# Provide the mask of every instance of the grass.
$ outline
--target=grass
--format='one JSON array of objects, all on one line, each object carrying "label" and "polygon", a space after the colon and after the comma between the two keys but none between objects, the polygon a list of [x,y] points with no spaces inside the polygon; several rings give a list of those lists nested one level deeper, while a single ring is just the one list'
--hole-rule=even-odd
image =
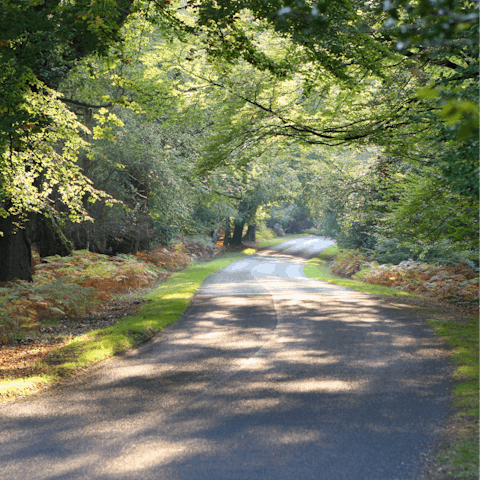
[{"label": "grass", "polygon": [[369,294],[390,295],[414,297],[418,295],[416,295],[396,289],[379,285],[375,285],[336,276],[332,273],[328,261],[333,259],[338,253],[338,247],[335,245],[321,252],[319,256],[307,262],[304,268],[304,272],[307,277],[313,278]]},{"label": "grass", "polygon": [[461,425],[457,430],[456,438],[443,446],[438,454],[438,459],[447,478],[464,479],[478,479],[479,471],[479,437],[478,432],[479,418],[479,317],[462,317],[462,322],[444,321],[440,319],[431,320],[427,322],[432,326],[437,334],[442,336],[452,347],[452,360],[455,366],[453,374],[454,388],[454,410],[453,421]]}]

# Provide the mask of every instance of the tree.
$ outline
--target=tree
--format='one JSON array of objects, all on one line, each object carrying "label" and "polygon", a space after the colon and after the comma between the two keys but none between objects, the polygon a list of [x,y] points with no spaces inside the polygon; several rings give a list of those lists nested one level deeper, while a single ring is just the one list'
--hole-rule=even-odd
[{"label": "tree", "polygon": [[[30,247],[27,230],[17,234],[24,227],[29,213],[34,212],[56,219],[66,215],[75,221],[86,217],[81,198],[88,194],[90,202],[97,199],[103,194],[94,190],[75,162],[80,151],[86,147],[83,137],[84,128],[67,108],[56,90],[62,80],[79,60],[94,53],[105,54],[120,40],[120,29],[131,9],[134,0],[86,1],[64,2],[60,0],[30,0],[24,1],[4,0],[0,14],[0,213],[2,218],[0,244],[0,282],[17,278],[31,280],[30,265]],[[58,201],[53,201],[50,197],[55,191]]]},{"label": "tree", "polygon": [[[291,189],[297,181],[287,181],[293,159],[316,155],[325,147],[374,145],[382,159],[395,159],[395,174],[413,172],[407,184],[415,185],[440,175],[446,198],[471,198],[457,205],[473,205],[478,189],[478,15],[475,2],[464,0],[373,2],[312,2],[308,0],[208,0],[200,2],[160,2],[148,0],[23,0],[7,0],[0,16],[0,196],[3,234],[0,247],[23,265],[18,271],[5,264],[0,279],[28,278],[29,230],[16,237],[32,212],[49,218],[54,229],[68,218],[76,222],[92,217],[103,218],[103,225],[122,225],[121,234],[137,249],[139,231],[156,226],[183,229],[201,228],[193,213],[203,211],[209,225],[226,216],[252,223],[264,207],[287,198],[269,187],[270,179]],[[368,178],[353,184],[355,201],[342,203],[346,217],[337,217],[337,227],[344,232],[349,219],[373,230],[388,211],[394,225],[395,209],[391,201],[380,207],[377,196],[388,187],[369,169]],[[103,188],[122,201],[129,209],[107,211],[90,203],[102,197]],[[240,178],[249,165],[264,166],[249,180]],[[213,172],[227,172],[228,180],[214,176]],[[279,175],[269,163],[285,170],[286,176]],[[82,225],[87,235],[103,226],[91,228]],[[461,228],[459,222],[448,223],[450,229]],[[368,215],[360,208],[353,205],[368,205]],[[338,176],[339,185],[350,177]],[[408,188],[396,195],[409,195]],[[330,153],[321,159],[328,163]]]},{"label": "tree", "polygon": [[188,2],[183,9],[174,4],[163,4],[159,7],[160,15],[182,33],[189,32],[203,38],[204,48],[194,50],[193,55],[207,55],[235,64],[240,60],[274,76],[280,81],[296,79],[295,97],[276,104],[237,89],[234,94],[262,111],[264,129],[271,135],[283,136],[313,144],[336,145],[355,142],[368,142],[386,146],[396,145],[396,151],[408,158],[415,151],[414,136],[430,140],[430,144],[442,143],[444,154],[437,161],[447,182],[454,188],[473,197],[478,195],[478,2],[466,0],[368,2],[325,2],[264,0],[208,0],[200,3]]}]

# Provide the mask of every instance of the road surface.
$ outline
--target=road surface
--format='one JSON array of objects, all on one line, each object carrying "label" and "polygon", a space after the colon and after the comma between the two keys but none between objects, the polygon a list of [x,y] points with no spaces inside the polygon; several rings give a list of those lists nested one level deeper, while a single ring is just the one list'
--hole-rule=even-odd
[{"label": "road surface", "polygon": [[377,298],[304,277],[304,261],[333,243],[327,240],[309,237],[289,242],[235,262],[206,281],[181,319],[147,344],[80,377],[76,381],[0,408],[0,477],[4,480],[78,479],[235,480],[392,480],[410,479],[419,473],[422,457],[432,449],[435,434],[448,412],[446,355],[443,345],[417,320],[401,309],[383,305]]}]

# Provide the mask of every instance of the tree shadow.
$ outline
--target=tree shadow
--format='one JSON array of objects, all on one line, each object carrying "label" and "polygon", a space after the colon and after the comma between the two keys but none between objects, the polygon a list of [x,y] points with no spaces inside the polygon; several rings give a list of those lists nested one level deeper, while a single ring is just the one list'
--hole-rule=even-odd
[{"label": "tree shadow", "polygon": [[261,479],[410,479],[420,467],[420,456],[431,448],[436,430],[447,412],[446,349],[424,326],[399,309],[388,308],[363,295],[349,300],[307,294],[274,300],[268,295],[249,297],[196,297],[181,320],[164,334],[131,354],[109,363],[94,374],[53,390],[50,394],[20,402],[3,408],[0,472],[4,478],[47,478]]}]

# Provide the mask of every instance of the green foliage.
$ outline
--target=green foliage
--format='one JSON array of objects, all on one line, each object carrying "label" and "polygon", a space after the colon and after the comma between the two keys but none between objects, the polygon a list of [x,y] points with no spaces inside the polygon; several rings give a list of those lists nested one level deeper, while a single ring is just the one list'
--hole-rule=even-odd
[{"label": "green foliage", "polygon": [[[276,238],[275,233],[270,229],[262,226],[257,229],[257,233],[256,237],[258,242],[261,242],[273,240]],[[282,237],[282,241],[284,241],[283,239]]]},{"label": "green foliage", "polygon": [[293,233],[300,233],[304,232],[313,226],[313,223],[311,219],[310,213],[306,207],[298,200],[294,203],[281,203],[277,205],[271,206],[267,224],[271,228],[276,227],[280,227],[283,231]]},{"label": "green foliage", "polygon": [[[57,90],[59,84],[79,59],[95,52],[104,54],[120,39],[119,30],[129,12],[131,0],[88,1],[62,2],[58,1],[42,2],[32,0],[17,2],[8,0],[3,2],[0,14],[0,177],[0,214],[5,217],[31,212],[41,212],[49,216],[64,216],[68,214],[75,221],[88,218],[82,202],[83,198],[88,196],[91,202],[101,197],[102,193],[94,189],[75,163],[80,150],[85,148],[83,137],[85,129],[65,106]],[[63,206],[61,210],[49,199],[52,195],[58,197]]]},{"label": "green foliage", "polygon": [[380,262],[395,263],[412,258],[433,263],[437,262],[451,264],[463,262],[473,266],[477,265],[478,249],[478,199],[460,194],[448,184],[442,176],[440,167],[416,166],[394,157],[381,156],[376,159],[372,156],[363,159],[356,154],[345,150],[344,158],[329,153],[329,164],[312,169],[313,176],[306,186],[304,195],[316,221],[319,233],[335,238],[340,247],[347,249],[360,249]]},{"label": "green foliage", "polygon": [[339,253],[339,248],[337,244],[333,245],[333,246],[329,247],[321,252],[317,257],[317,258],[321,260],[328,261],[333,260]]},{"label": "green foliage", "polygon": [[400,238],[407,245],[415,244],[408,239],[415,239],[415,243],[423,243],[425,253],[429,248],[438,246],[440,241],[447,240],[455,245],[457,250],[478,250],[478,222],[475,215],[478,210],[478,199],[463,196],[453,191],[438,174],[438,169],[425,169],[420,173],[411,173],[399,176],[389,189],[390,198],[396,201],[385,204],[387,212],[383,219],[382,230],[389,236]]},{"label": "green foliage", "polygon": [[[405,1],[376,3],[346,1],[340,4],[300,2],[222,2],[203,2],[189,9],[189,21],[180,14],[175,28],[207,38],[205,49],[195,47],[190,61],[212,57],[218,68],[202,76],[203,85],[214,87],[223,100],[219,132],[212,146],[209,168],[234,156],[242,162],[259,143],[270,149],[294,141],[300,144],[333,145],[356,142],[363,146],[367,141],[384,149],[385,159],[400,163],[399,172],[411,171],[413,176],[405,183],[404,195],[392,195],[388,202],[382,189],[389,187],[388,174],[369,172],[369,178],[337,177],[335,191],[328,185],[308,194],[311,211],[322,212],[318,224],[324,234],[333,236],[346,248],[374,249],[379,226],[383,238],[400,238],[400,228],[392,229],[393,212],[384,226],[383,217],[387,211],[398,212],[396,222],[406,211],[396,207],[400,197],[413,199],[429,183],[430,192],[403,217],[409,224],[404,232],[412,248],[429,251],[446,238],[463,251],[478,243],[475,211],[478,191],[478,14],[475,2],[449,1],[409,3]],[[444,198],[429,201],[431,191],[440,185]],[[170,20],[177,13],[165,4],[160,11]],[[440,229],[423,221],[431,217]],[[423,218],[415,228],[417,215]]]},{"label": "green foliage", "polygon": [[[440,111],[438,118],[453,130],[446,135],[456,135],[461,142],[470,137],[478,137],[478,87],[475,79],[478,75],[478,2],[458,0],[442,0],[434,2],[421,1],[416,4],[401,0],[384,4],[384,10],[390,15],[385,24],[388,28],[388,34],[397,39],[396,47],[403,55],[414,51],[418,58],[439,66],[454,70],[452,75],[441,75],[435,82],[427,83],[417,91],[417,96],[422,99],[434,99]],[[461,159],[450,162],[461,164],[465,162]],[[472,181],[470,185],[478,191],[478,186]],[[478,184],[478,176],[472,168],[471,173],[475,174]],[[475,141],[477,150],[479,143]],[[461,192],[466,193],[465,188]]]},{"label": "green foliage", "polygon": [[398,264],[403,261],[411,259],[416,260],[418,257],[418,253],[416,254],[409,248],[401,244],[397,238],[390,238],[386,239],[380,239],[375,246],[369,253],[373,259],[380,263]]},{"label": "green foliage", "polygon": [[[478,230],[475,213],[478,207],[478,87],[478,16],[475,3],[457,0],[412,4],[405,1],[376,3],[366,2],[249,1],[209,0],[195,4],[122,0],[78,2],[7,2],[0,18],[4,40],[0,38],[2,83],[0,131],[0,214],[6,216],[31,210],[75,221],[94,217],[96,224],[67,225],[64,232],[79,246],[105,252],[132,251],[157,243],[168,243],[175,234],[212,231],[228,216],[238,223],[265,221],[269,208],[276,208],[274,223],[296,229],[305,204],[324,235],[334,236],[342,247],[381,252],[375,243],[395,240],[420,256],[445,249],[476,253],[478,249]],[[103,190],[126,206],[108,210],[96,201]],[[334,151],[323,147],[348,144],[356,147]]]},{"label": "green foliage", "polygon": [[374,148],[362,151],[352,149],[336,151],[324,149],[320,159],[315,162],[311,161],[310,176],[303,194],[312,215],[316,220],[318,233],[327,236],[335,238],[339,246],[344,249],[360,249],[367,250],[373,247],[376,241],[375,235],[376,227],[381,217],[381,210],[377,208],[378,201],[383,197],[385,188],[382,184],[384,163],[374,157],[377,152]]},{"label": "green foliage", "polygon": [[[9,215],[19,215],[26,211],[43,212],[50,216],[63,217],[68,213],[58,208],[56,203],[51,201],[51,196],[57,196],[68,209],[69,218],[75,221],[87,218],[82,200],[87,194],[91,202],[108,196],[94,189],[88,179],[82,173],[76,162],[79,152],[87,147],[81,135],[85,130],[72,113],[67,110],[54,91],[39,85],[36,92],[24,96],[24,108],[42,113],[44,120],[16,127],[15,132],[8,143],[0,143],[0,170],[2,174],[0,186],[0,214],[5,217]],[[16,143],[16,147],[11,146]]]}]

